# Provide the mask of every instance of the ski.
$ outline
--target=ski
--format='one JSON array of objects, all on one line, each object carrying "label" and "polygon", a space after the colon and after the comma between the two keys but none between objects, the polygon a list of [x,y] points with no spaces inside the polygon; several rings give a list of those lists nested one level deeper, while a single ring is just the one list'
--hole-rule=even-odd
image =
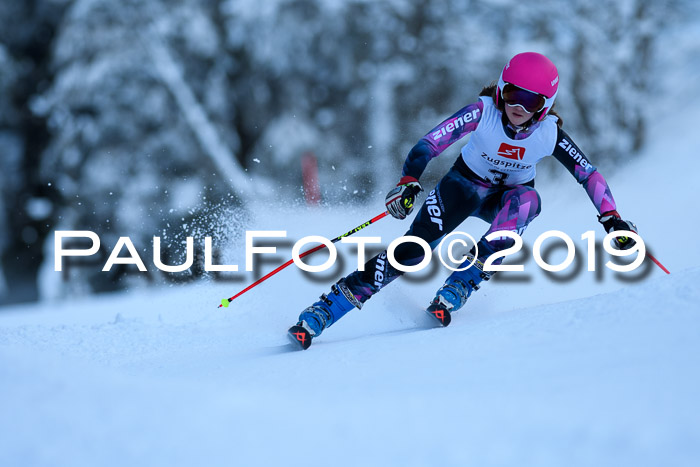
[{"label": "ski", "polygon": [[447,327],[451,321],[451,316],[450,312],[446,310],[444,306],[439,303],[432,303],[426,310],[427,313],[438,321],[443,327]]},{"label": "ski", "polygon": [[309,348],[311,344],[312,340],[312,336],[308,329],[298,324],[289,328],[288,332],[288,336],[291,342],[296,346],[302,347],[300,348],[304,350]]}]

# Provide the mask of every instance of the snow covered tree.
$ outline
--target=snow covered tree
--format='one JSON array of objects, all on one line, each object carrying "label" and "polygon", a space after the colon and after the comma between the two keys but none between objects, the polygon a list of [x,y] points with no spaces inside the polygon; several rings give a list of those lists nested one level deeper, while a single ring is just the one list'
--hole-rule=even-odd
[{"label": "snow covered tree", "polygon": [[[359,202],[380,198],[396,180],[407,151],[434,124],[475,99],[482,87],[497,78],[506,59],[519,52],[533,50],[544,53],[557,64],[562,79],[558,104],[567,128],[596,163],[607,170],[643,147],[649,118],[648,97],[660,90],[657,36],[698,8],[687,0],[603,0],[599,2],[543,0],[535,4],[514,1],[434,0],[423,1],[217,0],[169,2],[165,0],[32,0],[0,3],[0,92],[0,141],[3,147],[1,230],[2,271],[7,282],[9,267],[18,262],[32,265],[18,282],[34,282],[49,228],[94,229],[110,247],[119,236],[130,235],[144,252],[156,233],[167,234],[176,257],[186,233],[194,228],[200,236],[221,228],[216,213],[267,194],[292,199],[301,199],[301,155],[310,150],[318,156],[323,199],[328,203]],[[455,158],[458,144],[426,171],[425,184],[432,183]],[[114,287],[87,275],[74,282],[87,291]]]},{"label": "snow covered tree", "polygon": [[[143,251],[150,251],[151,237],[158,234],[168,237],[173,248],[180,248],[186,232],[197,219],[199,209],[238,203],[245,194],[229,181],[235,174],[223,172],[214,159],[223,151],[233,165],[233,153],[237,148],[237,134],[227,130],[233,108],[225,104],[226,90],[221,77],[223,69],[217,66],[221,53],[213,25],[199,1],[181,2],[175,6],[159,2],[128,1],[116,3],[106,0],[78,0],[71,7],[63,21],[53,48],[52,68],[56,76],[49,89],[35,101],[34,110],[48,119],[52,139],[41,163],[42,176],[56,186],[62,197],[61,218],[56,228],[81,228],[99,232],[104,243],[113,246],[119,236],[130,236]],[[94,280],[105,282],[98,268]],[[211,233],[212,229],[204,226],[202,234]],[[95,287],[112,287],[107,283]]]},{"label": "snow covered tree", "polygon": [[44,259],[43,240],[48,235],[55,216],[55,193],[51,187],[41,181],[38,171],[39,162],[49,138],[44,119],[36,116],[31,109],[32,98],[47,86],[51,79],[47,64],[52,38],[64,6],[61,0],[29,0],[21,2],[0,2],[0,75],[0,161],[2,165],[0,178],[0,304],[37,299],[39,294],[37,282],[38,271]]}]

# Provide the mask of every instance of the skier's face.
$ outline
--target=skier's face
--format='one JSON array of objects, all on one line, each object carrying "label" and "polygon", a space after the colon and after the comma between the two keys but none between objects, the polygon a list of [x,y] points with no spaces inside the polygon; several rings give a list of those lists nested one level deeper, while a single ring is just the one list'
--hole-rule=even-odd
[{"label": "skier's face", "polygon": [[505,104],[505,110],[506,114],[509,120],[513,125],[518,126],[522,125],[531,119],[534,114],[535,113],[526,111],[521,105],[515,104],[517,105]]}]

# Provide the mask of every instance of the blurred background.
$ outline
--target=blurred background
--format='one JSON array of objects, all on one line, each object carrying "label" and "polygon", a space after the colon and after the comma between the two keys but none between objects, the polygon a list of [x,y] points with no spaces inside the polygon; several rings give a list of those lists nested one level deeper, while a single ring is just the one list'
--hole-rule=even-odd
[{"label": "blurred background", "polygon": [[[698,60],[698,44],[671,49],[661,47],[659,38],[697,17],[695,2],[682,0],[520,1],[422,0],[342,0],[147,0],[4,0],[0,8],[0,305],[121,289],[137,282],[145,285],[167,281],[166,275],[129,275],[117,266],[108,275],[100,271],[108,252],[121,236],[130,236],[146,261],[152,254],[152,236],[161,234],[171,246],[170,265],[176,260],[185,236],[194,236],[196,245],[207,235],[222,243],[245,228],[251,206],[317,203],[341,206],[378,203],[399,178],[402,161],[414,143],[444,118],[475,99],[482,87],[495,80],[508,57],[528,49],[546,54],[557,64],[562,81],[557,104],[567,130],[604,174],[613,173],[622,162],[645,148],[657,110],[649,107],[649,98],[679,84],[667,78],[664,59],[670,52],[687,61]],[[70,280],[53,270],[53,230],[93,230],[102,239],[102,263],[72,271]],[[461,143],[433,163],[424,184],[433,183],[454,160]],[[318,169],[317,186],[304,187],[303,166]],[[551,164],[540,171],[540,178],[564,175],[564,170]]]}]

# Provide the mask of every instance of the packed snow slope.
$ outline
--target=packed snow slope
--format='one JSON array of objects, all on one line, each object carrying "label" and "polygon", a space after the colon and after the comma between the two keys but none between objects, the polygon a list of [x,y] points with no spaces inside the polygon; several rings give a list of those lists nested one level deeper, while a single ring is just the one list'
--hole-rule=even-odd
[{"label": "packed snow slope", "polygon": [[[291,351],[282,334],[308,292],[297,284],[285,284],[283,293],[253,295],[238,309],[222,312],[209,305],[209,295],[196,289],[112,297],[52,307],[50,311],[32,310],[3,313],[0,334],[0,465],[52,465],[554,465],[696,465],[700,455],[700,412],[696,397],[700,390],[700,317],[698,312],[700,268],[680,274],[588,298],[502,312],[471,309],[459,312],[449,328],[432,328],[417,302],[377,298],[380,305],[358,311],[323,335],[308,351]],[[414,295],[408,286],[398,285],[399,294]]]},{"label": "packed snow slope", "polygon": [[[316,282],[291,267],[233,302],[227,310],[215,306],[254,279],[246,274],[241,282],[210,282],[79,299],[66,299],[0,309],[0,466],[305,465],[366,466],[621,466],[700,466],[700,274],[695,236],[700,220],[687,212],[689,200],[696,200],[696,187],[678,181],[678,172],[696,160],[693,119],[671,119],[672,106],[660,107],[654,138],[645,153],[608,178],[622,215],[636,222],[649,249],[673,272],[670,276],[649,262],[632,275],[615,274],[601,265],[596,273],[585,271],[586,245],[580,236],[589,229],[603,235],[588,197],[562,169],[560,181],[537,181],[544,209],[523,237],[527,246],[548,229],[564,230],[577,244],[576,265],[560,273],[545,276],[528,253],[521,258],[526,272],[492,280],[476,293],[448,328],[433,328],[423,310],[448,273],[440,268],[416,282],[401,278],[320,336],[308,351],[292,351],[284,334],[302,310],[340,276],[354,270],[356,259],[346,245],[339,248],[346,263]],[[382,211],[382,196],[363,208],[346,206],[282,211],[259,205],[246,230],[286,230],[293,241],[310,234],[333,238]],[[408,223],[386,218],[360,234],[381,236],[385,245],[408,228]],[[235,241],[227,250],[226,263],[244,264],[243,243]],[[487,228],[482,221],[468,220],[459,228],[478,238]],[[551,254],[550,263],[562,261],[563,250]],[[289,257],[289,249],[278,252],[277,264]],[[598,247],[603,262],[610,258]]]},{"label": "packed snow slope", "polygon": [[[292,351],[285,337],[286,328],[334,279],[313,282],[291,267],[233,302],[228,310],[215,307],[221,299],[241,289],[245,282],[198,284],[3,309],[0,322],[0,466],[113,465],[478,465],[612,465],[697,465],[700,458],[700,325],[697,256],[667,241],[663,209],[637,207],[636,197],[653,204],[626,174],[610,180],[624,213],[637,222],[647,243],[674,273],[668,277],[655,266],[628,282],[604,268],[600,278],[582,268],[562,282],[543,275],[529,258],[523,280],[490,282],[477,292],[448,328],[434,328],[422,310],[446,275],[444,269],[416,283],[401,278],[327,331],[306,351]],[[576,240],[577,256],[585,257],[585,243],[578,238],[584,230],[599,229],[586,195],[574,183],[542,185],[542,197],[549,206],[524,237],[528,245],[543,231],[559,227]],[[266,213],[250,229],[287,229],[290,240],[314,233],[332,237],[364,221],[369,208]],[[367,229],[367,235],[381,235],[385,244],[405,229],[407,224],[388,218]],[[462,229],[477,237],[487,227],[482,221],[467,221]],[[233,245],[230,262],[244,264],[242,245]],[[342,273],[353,270],[355,257],[341,245],[346,261]],[[676,186],[672,194],[680,199],[690,195],[690,187]],[[626,172],[647,176],[643,161]]]}]

